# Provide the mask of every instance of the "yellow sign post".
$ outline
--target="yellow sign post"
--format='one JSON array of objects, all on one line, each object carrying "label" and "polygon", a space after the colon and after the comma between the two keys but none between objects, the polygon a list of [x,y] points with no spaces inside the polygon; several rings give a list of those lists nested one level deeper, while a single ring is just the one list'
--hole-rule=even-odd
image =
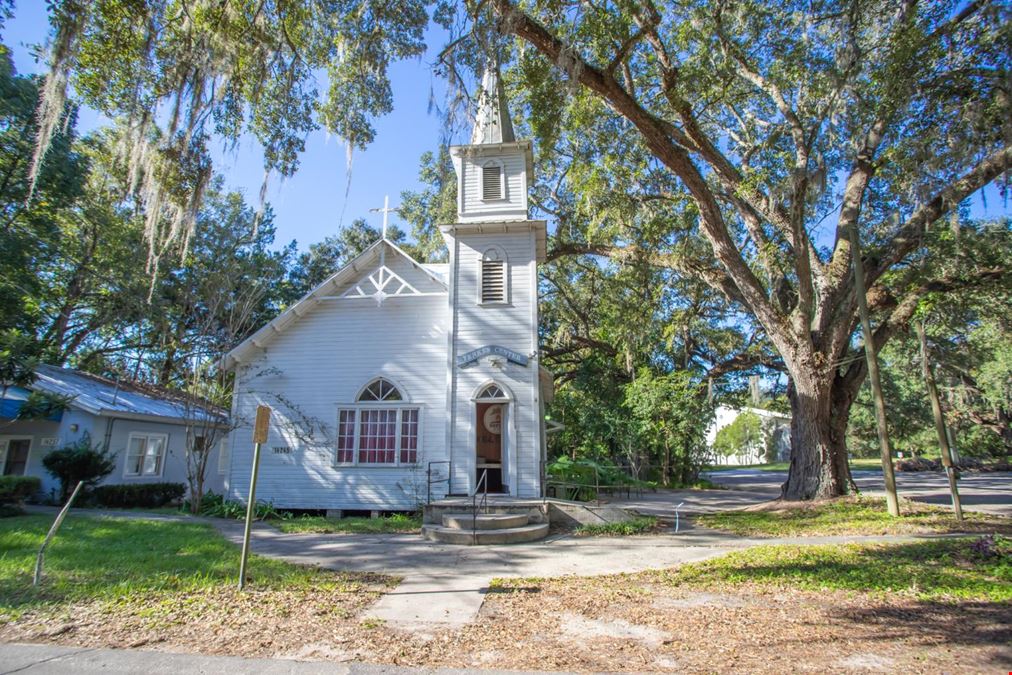
[{"label": "yellow sign post", "polygon": [[253,517],[255,510],[256,499],[255,495],[259,466],[261,447],[268,440],[269,421],[271,409],[264,405],[259,405],[257,409],[253,433],[254,451],[250,485],[245,522],[238,586],[239,590],[244,590],[246,575],[246,567],[248,558],[251,529]]}]

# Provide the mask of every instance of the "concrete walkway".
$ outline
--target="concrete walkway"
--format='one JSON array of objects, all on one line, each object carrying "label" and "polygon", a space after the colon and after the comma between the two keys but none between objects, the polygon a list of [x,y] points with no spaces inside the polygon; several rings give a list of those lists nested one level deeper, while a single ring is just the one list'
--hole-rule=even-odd
[{"label": "concrete walkway", "polygon": [[[789,544],[808,545],[862,542],[907,542],[933,538],[939,535],[794,537],[786,538],[747,538],[694,528],[678,533],[617,538],[581,538],[558,536],[534,543],[492,546],[453,546],[430,542],[415,535],[344,535],[284,534],[263,524],[256,525],[250,542],[254,553],[295,563],[315,565],[334,570],[386,573],[404,577],[397,589],[383,596],[370,610],[367,616],[381,619],[398,628],[426,634],[438,628],[458,628],[475,620],[492,578],[587,576],[637,572],[652,569],[662,569],[715,557],[731,550],[766,544]],[[241,544],[242,524],[221,520],[217,527],[230,540]]]},{"label": "concrete walkway", "polygon": [[23,673],[38,675],[72,673],[76,675],[132,675],[139,672],[148,675],[178,675],[182,673],[196,673],[242,675],[404,675],[420,673],[429,673],[441,675],[466,675],[471,673],[506,674],[518,671],[481,671],[466,669],[427,669],[374,665],[359,663],[306,662],[280,659],[253,659],[224,656],[211,656],[144,650],[94,649],[30,644],[0,644],[0,675]]}]

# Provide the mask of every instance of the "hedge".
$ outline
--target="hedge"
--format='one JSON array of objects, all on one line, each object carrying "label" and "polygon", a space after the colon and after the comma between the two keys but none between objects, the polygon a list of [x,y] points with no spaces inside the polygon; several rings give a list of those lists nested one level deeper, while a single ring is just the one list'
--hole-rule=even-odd
[{"label": "hedge", "polygon": [[113,508],[129,508],[133,507],[148,508],[157,508],[182,498],[186,489],[183,483],[145,483],[143,484],[105,485],[95,488],[93,493],[96,500],[102,506]]},{"label": "hedge", "polygon": [[38,477],[30,476],[0,476],[0,504],[17,503],[38,493],[41,489],[41,481]]}]

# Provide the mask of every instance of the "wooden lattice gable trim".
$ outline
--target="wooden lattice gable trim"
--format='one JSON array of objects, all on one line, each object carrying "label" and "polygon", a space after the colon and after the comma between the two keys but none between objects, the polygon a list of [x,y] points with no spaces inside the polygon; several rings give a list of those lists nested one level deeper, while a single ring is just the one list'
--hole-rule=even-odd
[{"label": "wooden lattice gable trim", "polygon": [[426,292],[420,291],[387,266],[383,265],[343,292],[338,298],[366,298],[375,300],[379,304],[387,297],[408,296],[421,296],[444,295],[446,291],[434,292]]},{"label": "wooden lattice gable trim", "polygon": [[444,295],[448,290],[448,284],[435,273],[424,267],[403,250],[388,240],[380,239],[274,319],[265,325],[225,355],[221,363],[226,370],[231,370],[243,363],[250,362],[257,352],[263,349],[279,334],[312,311],[315,306],[328,299],[338,297],[333,294],[348,284],[353,282],[389,251],[402,257],[415,268],[438,285],[440,290],[430,295]]}]

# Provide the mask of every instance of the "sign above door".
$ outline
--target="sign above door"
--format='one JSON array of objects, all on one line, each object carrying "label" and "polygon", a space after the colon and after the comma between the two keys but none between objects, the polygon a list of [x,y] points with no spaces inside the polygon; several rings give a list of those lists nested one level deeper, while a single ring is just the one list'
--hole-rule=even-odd
[{"label": "sign above door", "polygon": [[529,359],[526,355],[517,352],[497,345],[487,345],[471,351],[457,357],[456,363],[458,367],[462,367],[477,361],[486,356],[499,356],[503,357],[508,361],[526,367]]}]

